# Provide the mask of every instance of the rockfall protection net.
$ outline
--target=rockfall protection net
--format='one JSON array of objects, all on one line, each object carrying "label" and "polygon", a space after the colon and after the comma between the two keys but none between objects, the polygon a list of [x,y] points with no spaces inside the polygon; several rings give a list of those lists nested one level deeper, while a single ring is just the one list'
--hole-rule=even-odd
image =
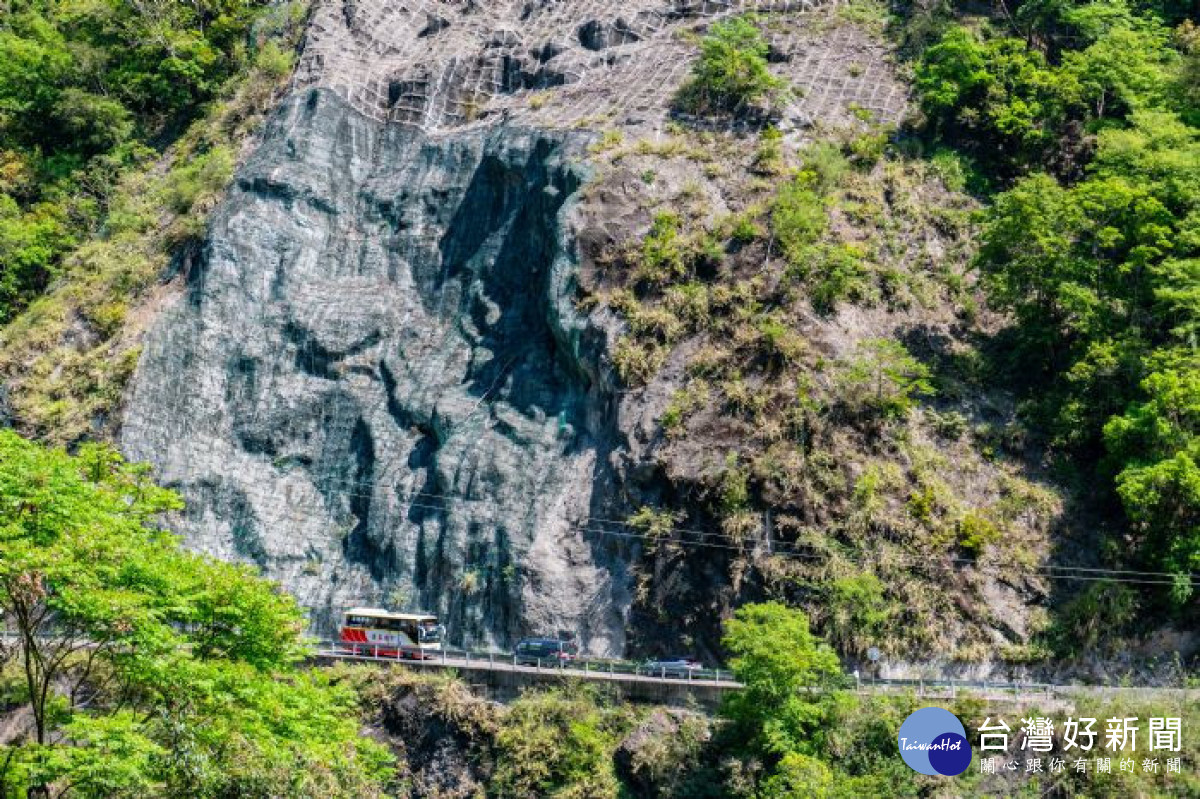
[{"label": "rockfall protection net", "polygon": [[658,127],[674,93],[686,77],[695,53],[695,30],[717,18],[757,12],[771,45],[772,70],[794,88],[783,115],[786,123],[803,126],[819,120],[842,123],[855,111],[886,123],[901,117],[907,97],[888,65],[884,46],[853,26],[835,24],[830,18],[838,0],[626,0],[346,0],[323,3],[316,9],[295,79],[295,88],[318,86],[333,90],[371,119],[411,125],[433,132],[506,121],[546,128],[601,128],[609,125]]}]

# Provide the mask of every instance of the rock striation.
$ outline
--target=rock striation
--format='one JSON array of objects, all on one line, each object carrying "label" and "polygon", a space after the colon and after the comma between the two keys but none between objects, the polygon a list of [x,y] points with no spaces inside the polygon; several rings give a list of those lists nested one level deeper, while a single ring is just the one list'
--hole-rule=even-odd
[{"label": "rock striation", "polygon": [[[183,493],[189,508],[174,524],[190,546],[221,557],[255,563],[311,607],[315,631],[329,633],[341,608],[361,602],[441,614],[455,643],[509,645],[520,635],[572,631],[594,653],[624,651],[632,591],[629,530],[601,520],[627,517],[631,482],[645,482],[646,409],[628,406],[606,363],[618,326],[610,311],[578,311],[575,200],[587,176],[585,151],[596,129],[613,125],[651,137],[668,123],[669,98],[685,76],[693,47],[680,32],[710,17],[743,11],[806,12],[811,2],[636,0],[616,6],[601,0],[325,0],[316,4],[294,84],[216,214],[199,253],[182,267],[184,289],[152,325],[126,402],[120,442],[128,457],[153,463],[159,478]],[[906,103],[902,84],[862,55],[880,47],[850,29],[801,39],[778,30],[771,44],[775,69],[795,87],[821,86],[821,91],[795,91],[780,125],[800,130],[815,117],[850,118],[850,103],[894,120]]]},{"label": "rock striation", "polygon": [[372,601],[439,612],[455,640],[504,644],[524,633],[572,630],[597,652],[622,648],[626,579],[609,541],[582,533],[614,441],[610,384],[597,366],[605,335],[574,311],[574,254],[561,224],[583,177],[572,163],[583,138],[507,128],[486,129],[434,140],[416,129],[375,123],[327,89],[298,91],[280,110],[214,220],[202,253],[188,269],[186,291],[149,333],[126,413],[121,446],[131,458],[150,461],[189,501],[178,527],[193,546],[221,557],[252,561],[296,593],[326,628],[344,605]]}]

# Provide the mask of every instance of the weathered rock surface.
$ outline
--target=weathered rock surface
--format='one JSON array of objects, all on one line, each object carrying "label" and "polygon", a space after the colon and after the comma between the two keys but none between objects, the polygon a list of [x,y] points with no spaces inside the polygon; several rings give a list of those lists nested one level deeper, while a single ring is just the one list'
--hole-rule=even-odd
[{"label": "weathered rock surface", "polygon": [[867,111],[880,121],[894,121],[904,109],[908,92],[885,61],[883,44],[851,26],[829,27],[828,18],[813,11],[832,4],[819,0],[512,0],[327,0],[317,3],[294,83],[298,88],[321,87],[336,93],[366,117],[440,131],[491,125],[504,116],[527,126],[561,129],[618,126],[627,131],[661,130],[674,92],[688,74],[695,50],[688,31],[717,17],[741,13],[775,13],[795,23],[767,30],[777,74],[797,90],[788,97],[779,125],[785,130],[806,128],[814,123],[845,124]]},{"label": "weathered rock surface", "polygon": [[596,494],[614,441],[608,387],[595,365],[603,334],[574,312],[574,257],[561,223],[582,177],[569,162],[578,139],[502,127],[438,139],[364,118],[331,92],[314,88],[297,94],[278,112],[260,149],[241,170],[177,304],[160,318],[148,338],[126,415],[121,445],[129,456],[155,463],[163,480],[181,490],[190,506],[177,525],[191,545],[221,557],[253,561],[289,587],[326,625],[343,606],[364,602],[426,608],[444,616],[453,639],[506,644],[521,633],[574,630],[596,651],[621,650],[626,586],[623,563],[577,527],[604,498]]},{"label": "weathered rock surface", "polygon": [[[453,642],[508,644],[522,634],[571,630],[595,653],[622,653],[630,605],[629,530],[603,521],[628,516],[631,493],[656,492],[647,450],[658,405],[620,395],[605,364],[618,325],[606,310],[585,319],[576,309],[576,228],[590,223],[571,214],[589,129],[614,124],[637,135],[657,137],[667,123],[669,98],[686,74],[693,48],[679,33],[698,19],[745,10],[805,11],[806,2],[630,2],[617,7],[599,0],[531,0],[479,3],[472,0],[328,0],[317,3],[294,85],[214,220],[199,257],[188,268],[185,293],[153,323],[125,410],[120,443],[128,457],[153,463],[160,478],[182,491],[189,508],[174,524],[190,546],[221,557],[254,562],[312,608],[316,631],[329,632],[340,609],[357,602],[432,610],[444,617]],[[806,32],[808,14],[771,33],[778,71],[790,84],[822,90],[795,92],[780,124],[800,130],[814,118],[853,119],[854,104],[887,121],[903,111],[906,91],[872,54],[880,47],[848,27],[829,35]]]}]

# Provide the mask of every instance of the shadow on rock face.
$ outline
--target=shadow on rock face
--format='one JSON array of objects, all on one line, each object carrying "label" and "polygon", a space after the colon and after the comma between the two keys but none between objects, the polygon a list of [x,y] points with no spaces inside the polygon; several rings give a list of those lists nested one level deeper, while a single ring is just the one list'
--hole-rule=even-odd
[{"label": "shadow on rock face", "polygon": [[606,540],[583,533],[605,471],[618,437],[610,415],[594,409],[613,406],[598,364],[597,334],[575,308],[575,250],[562,221],[583,179],[571,162],[584,143],[573,135],[507,129],[479,130],[438,138],[363,118],[331,92],[295,94],[277,113],[258,152],[242,168],[187,279],[187,296],[158,319],[146,342],[125,417],[121,446],[131,458],[149,461],[191,504],[175,523],[192,547],[223,557],[252,560],[310,607],[317,630],[329,633],[343,607],[365,603],[437,612],[454,642],[507,645],[522,635],[571,630],[594,652],[619,652],[624,643],[625,568]]}]

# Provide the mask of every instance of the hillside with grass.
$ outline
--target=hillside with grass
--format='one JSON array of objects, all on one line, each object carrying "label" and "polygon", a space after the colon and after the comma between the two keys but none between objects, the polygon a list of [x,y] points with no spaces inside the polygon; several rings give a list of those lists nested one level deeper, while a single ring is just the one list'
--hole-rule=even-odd
[{"label": "hillside with grass", "polygon": [[1114,656],[1171,660],[1180,641],[1191,652],[1197,555],[1191,481],[1189,266],[1196,258],[1195,28],[1182,11],[1100,3],[1049,9],[1024,5],[1014,20],[924,6],[889,18],[868,5],[851,6],[826,24],[869,30],[893,43],[883,58],[913,85],[913,113],[890,123],[861,108],[849,125],[816,124],[784,135],[778,111],[798,89],[772,76],[769,65],[795,56],[775,50],[781,20],[742,18],[708,27],[690,80],[677,92],[677,118],[664,135],[628,141],[615,130],[591,149],[601,177],[584,190],[584,303],[609,308],[626,326],[612,349],[613,365],[634,393],[643,444],[664,481],[649,481],[631,521],[651,542],[636,605],[657,637],[655,623],[698,624],[744,596],[782,596],[809,609],[816,624],[849,656],[880,644],[891,657],[1065,667]]},{"label": "hillside with grass", "polygon": [[[1148,688],[1126,706],[1077,693],[1021,713],[1194,717],[1200,640],[1200,357],[1200,31],[1195,3],[1167,0],[749,2],[537,0],[522,1],[11,0],[0,5],[0,426],[0,757],[0,796],[826,797],[945,795],[946,783],[908,770],[894,750],[898,724],[926,699],[852,692],[855,675],[1016,680]],[[594,659],[690,655],[731,669],[743,685],[715,713],[637,705],[573,683],[492,702],[452,676],[312,665],[313,639],[335,637],[344,609],[362,605],[436,614],[450,646],[508,654],[526,636],[568,635]],[[965,774],[955,788],[966,795],[1195,796],[1196,747],[1185,735],[1182,772]],[[974,729],[996,708],[956,697],[951,709]]]}]

